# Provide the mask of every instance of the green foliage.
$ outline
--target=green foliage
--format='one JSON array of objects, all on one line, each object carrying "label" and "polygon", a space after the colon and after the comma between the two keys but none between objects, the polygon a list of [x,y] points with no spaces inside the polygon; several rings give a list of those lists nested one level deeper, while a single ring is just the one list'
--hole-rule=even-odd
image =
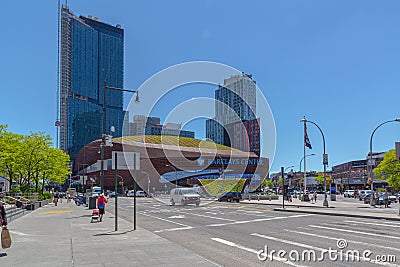
[{"label": "green foliage", "polygon": [[10,191],[10,193],[15,194],[21,194],[22,192],[19,185],[12,185]]},{"label": "green foliage", "polygon": [[43,194],[39,194],[38,196],[38,200],[42,201],[43,200],[47,199],[51,199],[53,196],[54,195],[49,192],[44,192]]},{"label": "green foliage", "polygon": [[277,183],[279,184],[277,185],[283,186],[284,184],[284,182],[282,178],[279,178]]},{"label": "green foliage", "polygon": [[70,161],[69,156],[59,149],[53,148],[50,136],[43,133],[32,133],[29,135],[20,135],[7,131],[7,125],[0,125],[0,175],[7,177],[10,183],[17,181],[23,192],[32,190],[29,185],[34,184],[33,191],[38,193],[41,186],[43,188],[45,183],[54,182],[63,183],[67,178],[70,169],[69,164]]},{"label": "green foliage", "polygon": [[238,178],[230,178],[228,179],[221,180],[217,179],[199,179],[199,180],[205,188],[209,194],[215,196],[221,193],[226,192],[234,191],[238,192],[242,192],[246,179]]},{"label": "green foliage", "polygon": [[263,188],[267,187],[271,189],[272,188],[274,187],[274,182],[272,180],[264,179],[262,183],[262,188]]},{"label": "green foliage", "polygon": [[381,180],[386,179],[386,181],[389,185],[389,186],[393,187],[396,192],[400,190],[400,162],[396,159],[396,155],[395,150],[390,150],[390,151],[386,153],[382,162],[373,170],[375,178]]}]

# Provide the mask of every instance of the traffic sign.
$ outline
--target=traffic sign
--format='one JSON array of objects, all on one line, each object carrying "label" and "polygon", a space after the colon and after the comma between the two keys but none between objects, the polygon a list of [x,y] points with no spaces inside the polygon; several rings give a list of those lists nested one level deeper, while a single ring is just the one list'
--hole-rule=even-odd
[{"label": "traffic sign", "polygon": [[328,165],[328,154],[323,154],[323,165]]}]

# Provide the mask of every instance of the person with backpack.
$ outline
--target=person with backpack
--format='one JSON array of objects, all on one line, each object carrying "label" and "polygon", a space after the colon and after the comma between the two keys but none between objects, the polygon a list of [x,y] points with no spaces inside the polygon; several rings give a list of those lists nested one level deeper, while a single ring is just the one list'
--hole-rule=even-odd
[{"label": "person with backpack", "polygon": [[99,217],[100,223],[102,220],[103,216],[105,213],[105,206],[107,202],[107,200],[102,192],[98,198],[97,202],[97,206],[99,210],[99,215],[100,213]]}]

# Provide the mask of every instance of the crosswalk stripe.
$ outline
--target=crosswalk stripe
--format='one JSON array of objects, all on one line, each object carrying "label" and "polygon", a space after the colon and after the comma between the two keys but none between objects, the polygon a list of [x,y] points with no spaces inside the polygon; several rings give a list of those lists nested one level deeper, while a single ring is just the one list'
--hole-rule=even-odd
[{"label": "crosswalk stripe", "polygon": [[[346,239],[346,241],[351,243],[368,246],[376,248],[382,248],[390,250],[399,251],[400,251],[400,249],[392,247],[388,247],[380,245],[369,243]],[[320,235],[316,234],[299,231],[284,229],[284,231],[299,234],[310,236],[317,237],[325,239],[335,240],[336,241],[341,239],[339,238],[337,238]]]},{"label": "crosswalk stripe", "polygon": [[353,221],[347,220],[349,221],[344,221],[346,222],[360,224],[370,225],[381,226],[387,227],[400,228],[400,225],[392,225],[388,224],[376,223],[363,222],[357,221]]},{"label": "crosswalk stripe", "polygon": [[[309,227],[324,229],[331,230],[339,231],[344,232],[355,233],[372,236],[383,237],[383,236],[382,234],[378,234],[365,232],[358,231],[345,229],[338,228],[328,227],[313,225],[309,225]],[[397,239],[400,240],[400,237],[394,236],[384,236],[385,238]]]},{"label": "crosswalk stripe", "polygon": [[[264,235],[256,233],[253,233],[252,236],[255,236],[275,241],[305,248],[318,251],[325,253],[329,250],[328,249],[322,248],[317,247],[305,244],[287,240],[282,239]],[[374,260],[363,257],[359,257],[359,259],[364,261],[373,263],[378,265],[389,266],[393,266],[399,267],[400,265]],[[351,253],[350,255],[346,254],[345,253],[344,257],[348,260],[354,260],[354,257]],[[352,255],[351,259],[348,257]]]},{"label": "crosswalk stripe", "polygon": [[[260,253],[257,250],[240,245],[230,241],[219,238],[210,238],[214,241],[227,245],[231,247],[235,247],[245,251],[247,251],[258,255]],[[271,259],[270,255],[267,255],[269,261],[276,260],[289,265],[294,266],[301,267],[301,265],[298,265],[290,261],[285,260],[287,259],[282,259],[278,257],[274,257]]]}]

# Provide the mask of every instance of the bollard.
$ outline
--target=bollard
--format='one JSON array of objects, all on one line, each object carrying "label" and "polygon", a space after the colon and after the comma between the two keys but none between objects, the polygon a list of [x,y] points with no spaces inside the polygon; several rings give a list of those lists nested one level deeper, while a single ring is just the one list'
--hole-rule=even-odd
[{"label": "bollard", "polygon": [[251,200],[251,196],[249,194],[248,196],[248,200],[250,201]]},{"label": "bollard", "polygon": [[271,196],[269,196],[269,201],[271,201]]},{"label": "bollard", "polygon": [[258,195],[258,201],[260,201],[260,195]]}]

